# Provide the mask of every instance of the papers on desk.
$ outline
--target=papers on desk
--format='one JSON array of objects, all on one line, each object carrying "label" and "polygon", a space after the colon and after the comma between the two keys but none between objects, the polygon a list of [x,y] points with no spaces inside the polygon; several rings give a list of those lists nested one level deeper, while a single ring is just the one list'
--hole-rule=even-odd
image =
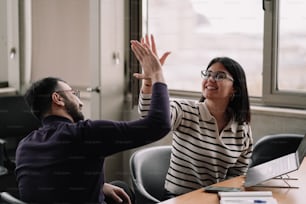
[{"label": "papers on desk", "polygon": [[277,201],[273,196],[271,191],[245,191],[243,192],[218,192],[218,193],[220,200],[220,204],[277,204]]}]

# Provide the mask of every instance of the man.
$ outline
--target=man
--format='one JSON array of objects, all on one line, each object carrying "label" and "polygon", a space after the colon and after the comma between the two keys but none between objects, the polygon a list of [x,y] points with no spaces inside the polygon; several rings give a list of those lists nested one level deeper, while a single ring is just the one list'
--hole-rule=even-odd
[{"label": "man", "polygon": [[158,59],[148,48],[137,41],[131,41],[132,50],[142,66],[144,75],[152,80],[153,86],[152,103],[148,117],[140,120],[125,122],[120,122],[100,120],[85,120],[81,111],[83,104],[78,97],[80,92],[72,89],[64,80],[48,77],[34,83],[25,94],[25,98],[34,113],[42,122],[42,127],[32,132],[19,143],[16,153],[16,173],[21,200],[32,203],[73,203],[105,203],[105,197],[111,198],[116,203],[132,203],[126,192],[116,186],[104,182],[103,166],[105,157],[118,152],[144,145],[157,140],[166,135],[170,130],[169,99],[167,89],[161,69],[161,65]]}]

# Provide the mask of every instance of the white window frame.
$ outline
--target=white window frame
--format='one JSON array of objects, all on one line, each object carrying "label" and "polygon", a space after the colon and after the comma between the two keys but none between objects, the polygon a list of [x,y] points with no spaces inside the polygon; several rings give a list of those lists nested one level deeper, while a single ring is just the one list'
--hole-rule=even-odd
[{"label": "white window frame", "polygon": [[[262,0],[262,6],[265,11],[264,16],[264,44],[263,57],[262,72],[263,76],[262,97],[250,97],[251,104],[254,105],[266,106],[279,107],[286,107],[300,109],[306,109],[306,94],[286,91],[282,91],[278,90],[277,85],[277,76],[278,38],[278,32],[279,0]],[[199,99],[200,92],[183,91],[179,90],[169,90],[171,96],[175,97],[195,99]],[[145,19],[140,19],[138,27],[139,26],[144,28],[141,34],[145,33],[146,25]],[[131,0],[131,2],[137,2],[143,5],[142,9],[147,9],[144,2],[145,0]],[[133,96],[138,96],[139,90],[131,89]]]},{"label": "white window frame", "polygon": [[1,6],[3,6],[7,13],[2,13],[1,17],[4,18],[2,22],[5,23],[1,25],[1,29],[3,29],[4,39],[1,39],[5,42],[3,43],[4,47],[4,55],[0,57],[2,61],[1,63],[1,67],[8,70],[3,72],[7,74],[7,79],[9,87],[7,88],[2,88],[0,91],[1,94],[12,93],[18,92],[20,89],[20,56],[19,33],[19,0],[1,0]]},{"label": "white window frame", "polygon": [[279,10],[279,0],[263,0],[263,5],[265,9],[265,13],[264,20],[265,18],[264,27],[264,46],[263,69],[263,95],[262,99],[263,103],[267,105],[283,107],[300,108],[306,108],[306,94],[286,91],[282,91],[278,90],[277,83],[277,74],[278,66],[277,68],[278,50]]}]

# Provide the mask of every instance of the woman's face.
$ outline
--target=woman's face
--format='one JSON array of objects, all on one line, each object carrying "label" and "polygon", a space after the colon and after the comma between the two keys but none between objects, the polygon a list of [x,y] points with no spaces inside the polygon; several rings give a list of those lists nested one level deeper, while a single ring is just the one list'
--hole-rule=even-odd
[{"label": "woman's face", "polygon": [[233,78],[226,69],[221,63],[218,62],[213,64],[209,67],[207,71],[208,75],[203,79],[202,84],[202,93],[205,98],[211,100],[225,100],[230,101],[230,100],[233,95],[235,91],[233,85]]}]

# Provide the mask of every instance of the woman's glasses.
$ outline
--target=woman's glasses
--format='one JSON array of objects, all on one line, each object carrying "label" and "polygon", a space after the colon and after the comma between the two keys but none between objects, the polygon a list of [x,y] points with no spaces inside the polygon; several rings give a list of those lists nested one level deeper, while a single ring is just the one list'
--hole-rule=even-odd
[{"label": "woman's glasses", "polygon": [[73,89],[69,90],[62,90],[54,91],[58,93],[61,92],[71,92],[71,93],[79,98],[80,98],[80,90],[76,89]]},{"label": "woman's glasses", "polygon": [[209,70],[202,70],[201,73],[201,77],[206,80],[210,78],[208,77],[212,77],[215,81],[221,81],[227,79],[233,81],[235,80],[230,76],[225,73],[226,72],[221,71],[213,72]]}]

